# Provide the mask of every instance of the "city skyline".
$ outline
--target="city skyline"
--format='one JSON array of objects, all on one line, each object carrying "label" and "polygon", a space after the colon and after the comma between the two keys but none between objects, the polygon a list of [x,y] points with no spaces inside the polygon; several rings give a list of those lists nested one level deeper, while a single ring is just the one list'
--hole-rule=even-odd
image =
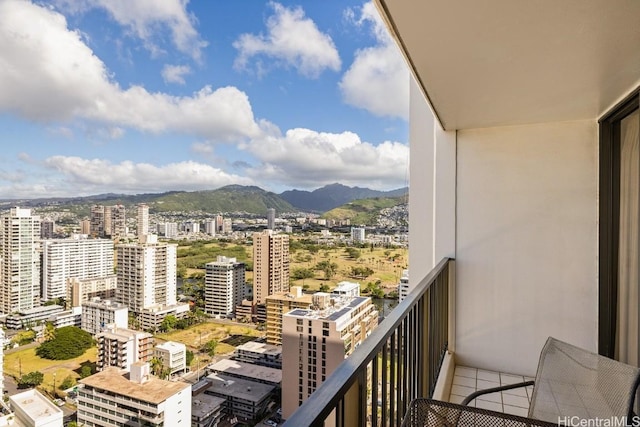
[{"label": "city skyline", "polygon": [[144,0],[121,2],[98,0],[33,2],[25,0],[6,0],[0,4],[0,61],[7,65],[0,67],[0,121],[5,149],[0,156],[0,198],[62,197],[110,192],[131,194],[147,192],[213,189],[229,184],[254,185],[276,193],[289,189],[312,190],[334,182],[382,190],[401,188],[408,184],[408,107],[409,73],[394,42],[390,39],[372,4],[358,1],[301,5],[291,1],[238,3],[168,1],[160,3]]}]

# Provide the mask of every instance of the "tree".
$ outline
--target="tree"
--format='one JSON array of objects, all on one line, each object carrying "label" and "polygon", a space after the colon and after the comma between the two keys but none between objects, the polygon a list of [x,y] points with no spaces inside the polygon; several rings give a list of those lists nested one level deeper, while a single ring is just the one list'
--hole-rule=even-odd
[{"label": "tree", "polygon": [[67,326],[57,330],[54,339],[42,343],[36,350],[36,355],[49,360],[65,360],[74,358],[83,354],[86,350],[94,345],[94,342],[91,334],[75,326]]},{"label": "tree", "polygon": [[45,342],[50,341],[54,339],[56,335],[56,329],[53,323],[49,321],[48,320],[45,324],[45,328],[43,332],[43,337]]},{"label": "tree", "polygon": [[338,267],[339,266],[335,263],[331,262],[327,260],[324,260],[315,265],[315,270],[323,271],[325,276],[325,280],[329,280],[336,274]]},{"label": "tree", "polygon": [[321,284],[319,288],[319,291],[322,292],[328,292],[330,289],[328,285],[326,284]]},{"label": "tree", "polygon": [[163,363],[161,359],[155,356],[151,358],[150,363],[150,368],[153,375],[160,376],[163,369]]},{"label": "tree", "polygon": [[305,268],[294,268],[292,272],[291,273],[291,278],[294,280],[302,280],[312,278],[314,277],[314,274],[312,270]]},{"label": "tree", "polygon": [[84,378],[88,377],[92,375],[92,370],[90,366],[87,365],[83,365],[80,372],[80,377],[83,378]]},{"label": "tree", "polygon": [[204,347],[204,351],[206,351],[208,355],[212,357],[215,355],[215,351],[218,344],[217,340],[214,339],[207,342]]},{"label": "tree", "polygon": [[178,320],[175,316],[176,315],[167,315],[162,322],[160,326],[160,330],[163,332],[168,332],[172,331],[176,327]]},{"label": "tree", "polygon": [[189,350],[186,350],[186,359],[185,359],[187,367],[188,366],[190,366],[194,358],[194,354],[193,351]]},{"label": "tree", "polygon": [[42,384],[44,378],[44,374],[38,371],[34,371],[24,375],[18,380],[18,388],[25,388],[36,387]]},{"label": "tree", "polygon": [[76,381],[74,377],[70,375],[69,375],[60,383],[59,387],[61,390],[65,390],[70,388],[74,386],[76,383]]}]

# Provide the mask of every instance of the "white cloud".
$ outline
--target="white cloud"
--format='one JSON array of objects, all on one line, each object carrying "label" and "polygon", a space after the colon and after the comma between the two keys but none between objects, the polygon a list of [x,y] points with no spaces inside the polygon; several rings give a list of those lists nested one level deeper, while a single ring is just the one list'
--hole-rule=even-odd
[{"label": "white cloud", "polygon": [[190,67],[185,65],[174,65],[166,64],[163,68],[161,74],[166,84],[167,83],[175,83],[184,85],[185,81],[184,76],[191,73]]},{"label": "white cloud", "polygon": [[372,3],[366,3],[359,11],[359,18],[355,19],[357,12],[351,9],[346,10],[345,17],[359,27],[370,26],[377,43],[373,46],[358,50],[355,55],[355,59],[340,81],[339,85],[345,102],[356,107],[365,109],[378,116],[390,116],[408,119],[409,99],[409,73],[405,62],[374,7]]},{"label": "white cloud", "polygon": [[[264,56],[275,60],[276,66],[293,67],[301,74],[307,77],[316,78],[326,69],[339,71],[341,66],[339,54],[333,41],[329,35],[322,33],[311,19],[306,17],[302,7],[287,8],[278,3],[270,2],[275,13],[267,19],[267,34],[254,35],[246,33],[242,35],[232,44],[239,52],[234,65],[239,69],[244,69],[252,58]],[[264,71],[264,64],[257,61],[255,65],[261,75]]]},{"label": "white cloud", "polygon": [[156,42],[163,38],[160,34],[161,30],[166,29],[170,30],[172,43],[179,51],[186,54],[199,61],[202,55],[202,49],[208,45],[202,39],[195,28],[196,18],[185,10],[189,0],[57,0],[56,3],[63,9],[73,13],[82,13],[90,9],[97,8],[105,10],[117,23],[126,28],[136,37],[143,41],[145,48],[155,56],[162,54],[163,50]]},{"label": "white cloud", "polygon": [[409,156],[409,149],[407,145],[397,142],[386,141],[377,146],[360,140],[359,136],[351,132],[344,132],[339,134],[318,132],[307,129],[298,128],[287,131],[284,136],[275,135],[243,145],[244,149],[261,161],[259,166],[246,172],[257,181],[272,181],[296,188],[317,188],[323,185],[336,182],[352,185],[360,185],[372,188],[389,189],[406,185]]},{"label": "white cloud", "polygon": [[133,86],[125,90],[112,81],[104,64],[83,41],[80,34],[67,28],[66,18],[54,11],[22,0],[5,0],[0,3],[0,112],[10,112],[32,120],[48,122],[78,119],[89,119],[116,131],[110,136],[117,136],[120,128],[128,127],[151,132],[179,131],[204,137],[209,140],[220,141],[257,136],[261,130],[254,119],[252,109],[246,94],[234,87],[212,88],[206,86],[191,96],[177,97],[162,93],[151,93],[141,86]]},{"label": "white cloud", "polygon": [[78,157],[58,156],[48,157],[44,162],[44,166],[61,174],[67,187],[71,186],[79,194],[94,194],[105,191],[130,193],[135,192],[159,192],[173,190],[183,190],[190,191],[206,189],[214,189],[228,184],[254,185],[253,179],[226,173],[220,169],[204,164],[191,161],[185,161],[159,166],[146,163],[136,163],[129,161],[115,163],[102,159],[86,159]]}]

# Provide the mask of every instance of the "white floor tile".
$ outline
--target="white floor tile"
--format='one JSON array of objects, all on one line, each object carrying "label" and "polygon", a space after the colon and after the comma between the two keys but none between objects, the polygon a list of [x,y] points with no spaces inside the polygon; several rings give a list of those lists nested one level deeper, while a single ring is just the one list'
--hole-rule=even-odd
[{"label": "white floor tile", "polygon": [[502,412],[503,410],[502,404],[500,403],[489,401],[478,400],[476,403],[476,407],[483,409],[485,409]]},{"label": "white floor tile", "polygon": [[529,406],[529,401],[527,397],[518,396],[506,394],[503,394],[502,398],[505,405],[518,406],[516,407],[528,408]]},{"label": "white floor tile", "polygon": [[490,382],[500,383],[500,377],[498,372],[490,371],[489,371],[478,369],[477,373],[477,377],[479,380],[492,381]]},{"label": "white floor tile", "polygon": [[511,374],[500,373],[501,383],[503,385],[513,384],[515,383],[522,382],[524,381],[524,377]]},{"label": "white floor tile", "polygon": [[452,395],[465,396],[465,397],[474,392],[475,392],[475,387],[468,387],[454,384],[451,388],[451,393]]},{"label": "white floor tile", "polygon": [[472,378],[476,378],[477,376],[477,369],[463,366],[456,366],[454,375],[464,376],[467,377]]},{"label": "white floor tile", "polygon": [[504,412],[510,414],[525,417],[529,416],[528,415],[528,410],[529,409],[520,407],[507,405],[505,403],[504,408]]},{"label": "white floor tile", "polygon": [[497,392],[495,393],[491,393],[483,395],[477,397],[476,400],[489,401],[491,402],[502,403],[502,398],[501,393]]},{"label": "white floor tile", "polygon": [[471,378],[458,375],[454,375],[454,376],[452,384],[455,385],[459,385],[463,386],[476,388],[476,380],[475,378]]},{"label": "white floor tile", "polygon": [[507,390],[504,390],[503,393],[506,394],[524,397],[524,398],[528,398],[527,392],[525,387],[520,387],[516,388]]},{"label": "white floor tile", "polygon": [[477,384],[476,386],[478,390],[482,390],[490,388],[492,388],[500,386],[500,383],[494,382],[479,379],[477,380]]}]

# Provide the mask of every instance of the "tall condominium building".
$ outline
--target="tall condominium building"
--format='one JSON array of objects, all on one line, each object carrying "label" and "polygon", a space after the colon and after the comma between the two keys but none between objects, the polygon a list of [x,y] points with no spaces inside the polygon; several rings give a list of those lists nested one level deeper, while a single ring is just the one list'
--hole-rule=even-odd
[{"label": "tall condominium building", "polygon": [[409,292],[409,271],[410,270],[406,269],[402,271],[402,275],[400,279],[400,282],[398,286],[398,290],[399,302],[402,302],[407,296]]},{"label": "tall condominium building", "polygon": [[137,208],[137,236],[141,236],[149,234],[149,209],[148,205],[144,204],[140,204]]},{"label": "tall condominium building", "polygon": [[205,286],[205,312],[211,315],[228,317],[233,316],[236,306],[241,304],[244,297],[245,275],[245,264],[237,262],[236,258],[228,258],[224,256],[218,256],[215,262],[206,263]]},{"label": "tall condominium building", "polygon": [[100,205],[95,205],[91,207],[90,216],[90,234],[94,237],[110,237],[114,238],[126,235],[126,211],[123,205],[106,206]]},{"label": "tall condominium building", "polygon": [[46,300],[57,298],[64,298],[68,296],[67,282],[68,278],[89,279],[104,277],[113,273],[114,261],[114,246],[112,241],[108,239],[89,239],[84,235],[76,235],[68,239],[51,239],[42,241],[42,298]]},{"label": "tall condominium building", "polygon": [[276,217],[274,208],[271,208],[267,209],[267,229],[274,230],[275,228],[275,217]]},{"label": "tall condominium building", "polygon": [[216,223],[215,219],[210,219],[212,220],[206,220],[205,223],[205,233],[210,234],[208,235],[215,236],[216,234]]},{"label": "tall condominium building", "polygon": [[190,384],[179,381],[167,381],[151,376],[148,363],[135,363],[128,375],[114,367],[80,380],[78,395],[78,425],[87,426],[145,426],[149,427],[172,426],[180,426],[187,427],[191,425],[192,398]]},{"label": "tall condominium building", "polygon": [[108,327],[123,328],[127,328],[128,324],[128,306],[111,300],[102,300],[99,298],[95,298],[90,301],[82,302],[81,324],[81,328],[93,335],[97,335]]},{"label": "tall condominium building", "polygon": [[40,237],[43,239],[50,239],[54,238],[55,228],[55,221],[54,221],[50,219],[43,219],[41,222],[41,230]]},{"label": "tall condominium building", "polygon": [[168,238],[174,238],[178,236],[178,224],[175,222],[166,222],[157,224],[157,232],[158,234]]},{"label": "tall condominium building", "polygon": [[311,307],[312,303],[312,295],[302,293],[302,288],[298,286],[292,286],[290,292],[281,292],[271,295],[266,298],[266,327],[267,343],[274,345],[282,345],[282,321],[283,315],[295,309],[306,309]]},{"label": "tall condominium building", "polygon": [[232,224],[232,220],[229,218],[227,218],[222,220],[222,224],[221,233],[224,234],[229,234],[233,231]]},{"label": "tall condominium building", "polygon": [[119,328],[112,324],[106,326],[104,330],[97,335],[98,347],[97,369],[101,371],[110,366],[117,367],[124,370],[129,370],[132,364],[139,361],[146,362],[150,361],[153,355],[153,336],[149,333],[123,328]]},{"label": "tall condominium building", "polygon": [[91,234],[91,221],[86,219],[80,221],[80,225],[79,226],[80,230],[80,234],[84,234],[89,235]]},{"label": "tall condominium building", "polygon": [[365,228],[353,227],[351,229],[351,239],[354,243],[363,242],[365,241]]},{"label": "tall condominium building", "polygon": [[318,309],[296,309],[283,316],[282,361],[282,402],[283,418],[288,418],[317,388],[357,346],[361,344],[378,324],[378,312],[369,297],[342,297],[318,292],[314,297],[313,305]]},{"label": "tall condominium building", "polygon": [[254,287],[254,302],[261,305],[265,304],[267,296],[280,292],[289,292],[289,236],[285,234],[276,234],[271,230],[265,230],[265,231],[253,234]]},{"label": "tall condominium building", "polygon": [[216,226],[215,226],[217,235],[218,234],[221,233],[223,233],[223,227],[224,219],[222,215],[217,215],[215,219]]},{"label": "tall condominium building", "polygon": [[38,252],[38,243],[40,239],[40,217],[31,215],[31,210],[14,207],[0,218],[0,258],[1,262],[0,287],[0,310],[5,314],[32,309],[40,304],[40,256]]},{"label": "tall condominium building", "polygon": [[175,305],[177,301],[176,290],[176,274],[177,244],[158,243],[156,235],[141,236],[140,242],[116,245],[117,299],[128,306],[133,313],[140,313],[144,309],[167,305]]}]

